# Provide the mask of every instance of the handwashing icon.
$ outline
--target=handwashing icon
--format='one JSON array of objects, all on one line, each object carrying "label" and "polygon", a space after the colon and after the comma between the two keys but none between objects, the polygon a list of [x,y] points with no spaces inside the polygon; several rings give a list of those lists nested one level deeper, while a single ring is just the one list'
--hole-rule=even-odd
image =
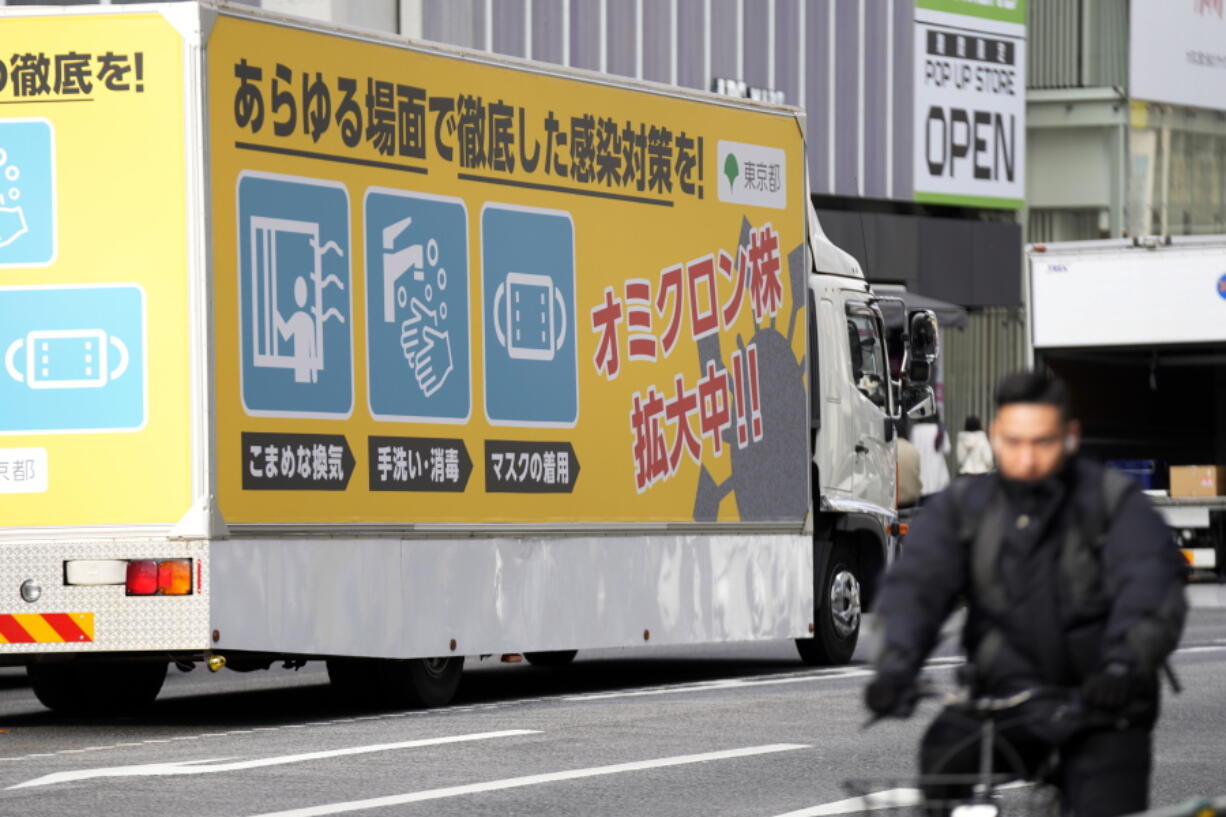
[{"label": "handwashing icon", "polygon": [[[385,323],[395,323],[399,320],[397,310],[407,310],[410,316],[400,321],[400,344],[404,358],[425,398],[430,398],[442,388],[455,368],[450,333],[446,322],[448,311],[443,296],[447,288],[447,274],[441,263],[439,242],[431,237],[425,244],[411,243],[399,250],[395,249],[398,238],[413,224],[413,217],[406,217],[382,228],[383,319]],[[408,284],[400,282],[410,272],[414,288],[422,295],[410,294]],[[433,278],[428,282],[426,272],[427,264],[434,272]],[[432,307],[436,290],[441,302]]]},{"label": "handwashing icon", "polygon": [[389,188],[369,188],[364,199],[366,287],[367,380],[368,402],[373,416],[380,421],[457,423],[466,421],[471,415],[471,352],[469,294],[469,235],[465,205],[458,199]]},{"label": "handwashing icon", "polygon": [[[129,363],[129,352],[123,341],[101,329],[74,329],[70,330],[42,330],[32,331],[10,343],[4,354],[5,369],[12,379],[33,389],[66,389],[101,388],[125,374]],[[24,372],[16,367],[17,354],[24,348],[25,352]],[[112,369],[111,348],[116,355]]]},{"label": "handwashing icon", "polygon": [[[23,206],[0,207],[0,247],[5,247],[27,233],[29,230]],[[0,201],[4,200],[1,196]]]},{"label": "handwashing icon", "polygon": [[56,216],[54,128],[49,120],[41,118],[0,118],[0,267],[43,266],[54,260],[56,249]]}]

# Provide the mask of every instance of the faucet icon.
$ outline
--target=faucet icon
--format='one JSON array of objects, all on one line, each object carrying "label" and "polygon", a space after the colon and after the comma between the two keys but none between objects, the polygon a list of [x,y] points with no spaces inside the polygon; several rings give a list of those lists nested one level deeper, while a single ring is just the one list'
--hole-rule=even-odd
[{"label": "faucet icon", "polygon": [[411,270],[415,281],[424,281],[423,248],[421,244],[412,244],[398,251],[393,251],[397,238],[412,224],[412,218],[408,217],[387,226],[382,230],[383,258],[383,318],[386,323],[394,323],[396,319],[395,310],[399,299],[403,301],[398,303],[402,307],[406,306],[408,298],[407,291],[403,288],[397,291],[396,284],[403,275]]}]

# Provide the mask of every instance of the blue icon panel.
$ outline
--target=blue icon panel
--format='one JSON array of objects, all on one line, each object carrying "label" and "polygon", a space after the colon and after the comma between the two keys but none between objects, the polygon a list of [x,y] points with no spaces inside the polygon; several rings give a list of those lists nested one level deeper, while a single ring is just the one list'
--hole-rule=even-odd
[{"label": "blue icon panel", "polygon": [[54,261],[56,246],[54,136],[53,125],[46,119],[0,119],[0,267],[44,266]]},{"label": "blue icon panel", "polygon": [[103,286],[20,287],[0,288],[0,353],[3,357],[3,368],[0,372],[0,433],[138,430],[145,423],[145,308],[143,291],[136,285]]},{"label": "blue icon panel", "polygon": [[568,213],[489,204],[483,209],[481,231],[484,323],[485,407],[488,419],[494,424],[572,427],[578,420],[578,386],[575,332],[575,269],[573,221]]},{"label": "blue icon panel", "polygon": [[461,200],[373,188],[366,195],[365,212],[368,385],[371,413],[380,420],[463,422],[470,416],[471,402],[469,280],[467,213]]},{"label": "blue icon panel", "polygon": [[353,399],[351,291],[348,194],[339,183],[267,174],[243,173],[238,186],[240,327],[243,406],[249,414],[294,417],[347,417],[352,411]]}]

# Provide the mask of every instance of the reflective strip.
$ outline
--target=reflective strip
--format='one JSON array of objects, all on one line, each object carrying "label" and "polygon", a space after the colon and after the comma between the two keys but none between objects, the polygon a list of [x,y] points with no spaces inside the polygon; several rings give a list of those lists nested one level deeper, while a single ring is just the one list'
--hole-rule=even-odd
[{"label": "reflective strip", "polygon": [[92,642],[94,638],[94,622],[92,613],[50,613],[43,616],[66,642]]},{"label": "reflective strip", "polygon": [[13,615],[0,615],[0,638],[5,643],[33,643],[33,638],[20,625]]},{"label": "reflective strip", "polygon": [[37,614],[0,614],[0,643],[43,643],[92,642],[94,638],[94,622],[92,613],[59,613]]},{"label": "reflective strip", "polygon": [[62,642],[64,640],[58,632],[39,614],[15,614],[13,616],[21,627],[30,635],[30,641],[36,643]]}]

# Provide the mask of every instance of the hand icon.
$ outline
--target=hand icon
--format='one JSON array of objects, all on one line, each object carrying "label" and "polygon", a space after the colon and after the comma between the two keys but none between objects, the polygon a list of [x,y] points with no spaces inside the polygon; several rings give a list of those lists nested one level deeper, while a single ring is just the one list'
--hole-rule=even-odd
[{"label": "hand icon", "polygon": [[[422,341],[422,330],[427,327],[437,327],[438,321],[436,312],[425,305],[418,298],[414,297],[409,305],[413,315],[402,323],[400,340],[403,354],[410,368],[416,368],[416,359],[418,348]],[[425,322],[425,318],[429,318],[429,323]]]},{"label": "hand icon", "polygon": [[440,332],[432,326],[426,326],[421,333],[424,342],[420,350],[416,352],[415,359],[416,363],[415,372],[418,384],[426,398],[430,397],[442,387],[454,367],[448,331]]},{"label": "hand icon", "polygon": [[[0,248],[8,245],[28,232],[28,226],[24,212],[23,207],[19,206],[0,207]],[[0,198],[0,204],[4,200]]]}]

